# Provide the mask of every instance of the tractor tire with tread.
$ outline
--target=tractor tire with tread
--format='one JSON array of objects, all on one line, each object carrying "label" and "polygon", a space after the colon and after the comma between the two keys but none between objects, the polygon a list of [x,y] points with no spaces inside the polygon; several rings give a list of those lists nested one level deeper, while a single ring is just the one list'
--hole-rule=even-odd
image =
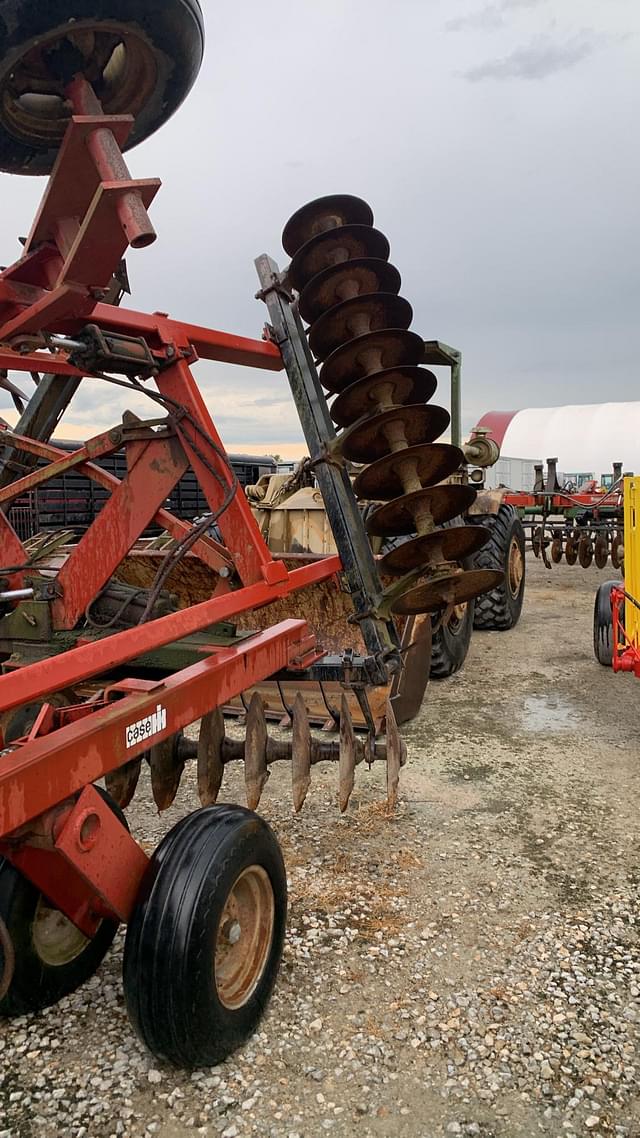
[{"label": "tractor tire with tread", "polygon": [[475,568],[498,570],[504,573],[504,583],[475,599],[474,628],[481,630],[509,630],[517,624],[522,610],[525,588],[525,536],[523,527],[516,510],[513,506],[502,504],[496,514],[469,516],[469,524],[484,525],[490,531],[490,541],[472,558]]},{"label": "tractor tire with tread", "polygon": [[607,581],[600,584],[596,593],[594,604],[593,629],[593,637],[594,653],[597,660],[603,667],[611,667],[613,660],[613,622],[611,600],[611,592],[613,587],[621,585],[619,581]]},{"label": "tractor tire with tread", "polygon": [[463,665],[467,656],[474,624],[474,611],[477,600],[466,603],[463,615],[457,616],[454,610],[448,622],[440,625],[432,634],[432,651],[430,673],[431,677],[437,679],[447,678],[457,672]]},{"label": "tractor tire with tread", "polygon": [[[280,964],[286,925],[287,899],[286,875],[280,847],[269,825],[255,813],[238,805],[218,805],[201,808],[180,821],[165,837],[153,855],[142,890],[127,929],[123,968],[125,999],[130,1019],[138,1035],[156,1057],[185,1068],[212,1066],[222,1062],[255,1031],[269,1000]],[[232,918],[238,928],[232,941]]]}]

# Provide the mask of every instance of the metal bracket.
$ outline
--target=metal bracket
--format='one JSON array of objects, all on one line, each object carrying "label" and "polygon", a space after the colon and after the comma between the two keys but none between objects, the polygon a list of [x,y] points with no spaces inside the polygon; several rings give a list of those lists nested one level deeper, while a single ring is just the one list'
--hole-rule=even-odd
[{"label": "metal bracket", "polygon": [[375,662],[376,682],[385,683],[401,666],[398,634],[392,619],[380,619],[375,614],[382,599],[382,587],[361,514],[346,469],[336,463],[330,449],[336,434],[300,318],[275,261],[265,254],[256,259],[256,267],[261,286],[261,295],[267,307],[275,338],[279,346],[310,454],[314,456],[314,468],[336,544],[350,588],[355,612],[368,651]]}]

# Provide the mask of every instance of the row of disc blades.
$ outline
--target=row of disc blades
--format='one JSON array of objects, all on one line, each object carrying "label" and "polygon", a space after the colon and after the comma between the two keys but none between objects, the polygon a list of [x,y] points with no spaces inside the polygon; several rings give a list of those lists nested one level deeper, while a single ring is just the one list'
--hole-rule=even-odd
[{"label": "row of disc blades", "polygon": [[299,313],[307,323],[310,348],[321,367],[320,380],[333,401],[329,410],[339,432],[334,448],[344,459],[364,467],[355,477],[354,490],[359,499],[381,503],[367,516],[367,532],[373,537],[409,539],[384,554],[379,568],[384,575],[408,578],[404,592],[401,580],[389,590],[390,610],[401,615],[423,613],[466,602],[496,587],[503,580],[500,572],[461,568],[461,563],[483,546],[489,537],[483,526],[442,526],[466,512],[477,494],[467,485],[441,483],[459,469],[465,460],[460,448],[436,441],[449,426],[449,412],[429,402],[438,385],[434,374],[422,366],[424,340],[409,328],[414,314],[408,301],[399,295],[401,280],[398,270],[389,262],[389,241],[373,224],[373,214],[366,201],[347,195],[335,195],[315,200],[296,212],[284,228],[282,243],[291,260],[288,275],[291,286],[299,293]]}]

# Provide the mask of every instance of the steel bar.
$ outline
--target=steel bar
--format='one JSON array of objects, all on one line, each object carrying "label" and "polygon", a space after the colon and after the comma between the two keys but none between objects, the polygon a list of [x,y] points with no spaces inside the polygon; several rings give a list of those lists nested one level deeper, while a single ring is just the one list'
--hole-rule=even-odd
[{"label": "steel bar", "polygon": [[[152,739],[155,744],[161,742],[258,681],[290,665],[295,658],[308,652],[313,641],[305,621],[287,620],[232,647],[226,648],[160,682],[135,681],[136,692],[51,733],[33,740],[4,755],[0,768],[0,835],[7,835],[52,806],[144,752]],[[25,680],[40,664],[18,675],[1,677],[0,684],[16,680],[21,692],[16,702],[28,702],[30,697],[25,693]],[[152,626],[131,630],[135,638]]]},{"label": "steel bar", "polygon": [[374,613],[381,601],[382,589],[368,538],[346,468],[328,459],[327,445],[337,437],[302,325],[282,287],[278,265],[266,254],[257,258],[255,264],[277,343],[282,356],[311,457],[316,462],[315,472],[350,589],[355,612],[367,649],[375,663],[370,677],[373,682],[386,683],[390,674],[400,669],[399,637],[392,621],[378,618]]},{"label": "steel bar", "polygon": [[[299,589],[330,577],[341,570],[340,557],[330,556],[321,561],[292,571],[273,586],[263,582],[227,593],[140,626],[115,633],[101,640],[92,640],[66,652],[0,677],[0,712],[42,698],[48,694],[116,668],[145,653],[202,630],[215,623],[229,619],[244,611],[266,605]],[[244,690],[252,684],[247,676],[240,690]]]}]

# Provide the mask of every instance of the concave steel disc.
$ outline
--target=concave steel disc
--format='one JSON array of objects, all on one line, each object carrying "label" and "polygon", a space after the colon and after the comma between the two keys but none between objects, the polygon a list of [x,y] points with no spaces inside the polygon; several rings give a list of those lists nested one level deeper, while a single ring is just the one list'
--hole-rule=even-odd
[{"label": "concave steel disc", "polygon": [[353,423],[367,413],[372,413],[383,400],[396,406],[417,403],[426,403],[434,393],[437,387],[437,379],[429,370],[416,366],[401,367],[384,369],[357,381],[345,389],[335,400],[330,409],[331,417],[338,426],[347,426]]},{"label": "concave steel disc", "polygon": [[372,293],[346,300],[330,309],[311,325],[308,335],[310,347],[317,359],[322,360],[348,341],[370,332],[388,328],[408,329],[413,317],[413,311],[409,302],[403,298],[390,293]]},{"label": "concave steel disc", "polygon": [[299,310],[304,320],[311,324],[329,309],[352,297],[380,292],[390,294],[398,294],[402,280],[399,271],[387,261],[379,258],[359,258],[333,265],[314,276],[304,288],[299,299]]},{"label": "concave steel disc", "polygon": [[397,434],[402,434],[407,447],[432,443],[440,436],[450,423],[450,414],[444,408],[429,404],[416,404],[392,408],[364,419],[346,430],[338,439],[339,449],[345,458],[358,463],[371,463],[389,454],[392,449],[391,439]]},{"label": "concave steel disc", "polygon": [[408,365],[417,365],[421,360],[424,350],[424,342],[420,336],[415,333],[398,328],[372,332],[358,337],[334,351],[326,360],[321,371],[320,378],[323,386],[333,393],[340,392],[361,378],[384,369]]},{"label": "concave steel disc", "polygon": [[480,569],[467,571],[434,579],[418,585],[392,602],[391,609],[396,615],[416,615],[422,613],[433,612],[445,606],[463,604],[499,586],[504,581],[504,575],[501,571]]},{"label": "concave steel disc", "polygon": [[453,484],[429,487],[400,497],[379,507],[367,518],[366,527],[368,534],[382,537],[412,535],[416,532],[416,518],[426,513],[432,516],[434,524],[439,525],[464,513],[476,499],[476,492],[469,486]]},{"label": "concave steel disc", "polygon": [[449,444],[434,443],[408,447],[379,459],[359,474],[354,483],[354,492],[360,498],[371,500],[387,500],[405,494],[405,488],[399,470],[406,464],[411,463],[417,478],[424,487],[440,482],[456,471],[464,461],[464,457],[460,449]]},{"label": "concave steel disc", "polygon": [[294,256],[288,270],[289,279],[293,287],[300,293],[315,276],[327,269],[354,259],[374,259],[387,261],[390,251],[389,242],[385,235],[378,230],[365,225],[354,224],[342,226],[320,234],[305,243]]},{"label": "concave steel disc", "polygon": [[462,526],[438,529],[429,534],[418,536],[389,551],[379,562],[380,573],[395,574],[404,574],[431,562],[434,554],[441,554],[443,561],[459,562],[475,553],[486,544],[490,536],[488,530],[481,526]]},{"label": "concave steel disc", "polygon": [[373,225],[373,213],[370,206],[362,199],[349,195],[328,195],[311,201],[300,208],[291,216],[284,228],[282,236],[282,245],[289,256],[293,256],[303,244],[318,234],[330,229],[354,223],[369,226]]}]

